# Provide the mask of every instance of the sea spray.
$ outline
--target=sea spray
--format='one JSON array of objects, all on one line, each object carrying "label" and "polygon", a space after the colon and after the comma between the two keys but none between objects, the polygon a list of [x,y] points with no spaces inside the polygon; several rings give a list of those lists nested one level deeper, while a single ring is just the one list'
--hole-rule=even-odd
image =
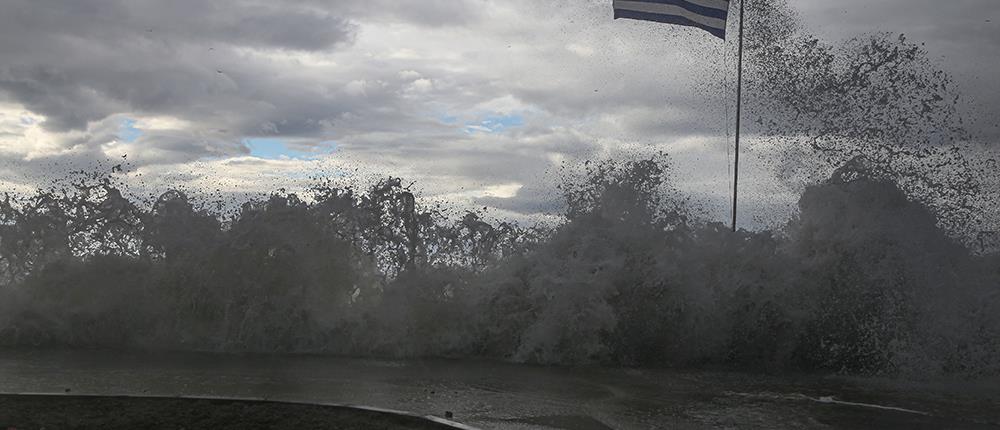
[{"label": "sea spray", "polygon": [[951,81],[914,41],[892,34],[861,35],[842,43],[828,43],[806,33],[782,0],[748,3],[747,109],[757,126],[755,148],[773,148],[774,172],[800,195],[798,215],[786,225],[767,230],[732,232],[724,225],[706,220],[673,186],[666,158],[595,160],[563,183],[565,210],[558,225],[528,226],[489,221],[480,213],[451,214],[423,202],[400,178],[380,178],[364,189],[321,182],[302,196],[278,190],[264,198],[227,203],[238,211],[221,216],[196,205],[184,192],[174,189],[146,203],[101,173],[84,173],[69,186],[0,201],[0,344],[24,345],[272,352],[317,352],[354,355],[489,357],[524,362],[642,366],[727,366],[731,368],[919,375],[1000,373],[1000,254],[981,240],[997,229],[996,159],[977,149],[956,111],[960,96]]},{"label": "sea spray", "polygon": [[1000,371],[999,270],[997,255],[976,255],[940,228],[935,213],[905,195],[893,182],[867,175],[860,167],[846,168],[804,192],[798,217],[780,230],[732,233],[720,224],[701,220],[670,186],[669,165],[662,157],[646,160],[598,161],[562,186],[567,200],[563,224],[546,229],[489,223],[473,212],[456,218],[420,203],[399,179],[387,179],[361,191],[320,185],[308,199],[281,193],[245,203],[235,218],[223,221],[192,204],[182,192],[166,192],[149,207],[131,202],[109,185],[81,184],[77,192],[4,201],[0,247],[4,284],[1,291],[0,340],[7,345],[28,345],[268,352],[316,352],[371,356],[476,356],[539,363],[663,366],[723,365],[742,369],[839,371],[866,374],[985,374]]}]

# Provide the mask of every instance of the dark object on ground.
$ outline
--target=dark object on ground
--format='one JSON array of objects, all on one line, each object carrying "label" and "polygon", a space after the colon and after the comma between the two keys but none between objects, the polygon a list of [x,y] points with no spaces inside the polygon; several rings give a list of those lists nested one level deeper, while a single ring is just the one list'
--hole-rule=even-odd
[{"label": "dark object on ground", "polygon": [[0,428],[37,429],[62,429],[66,428],[111,430],[126,429],[244,429],[253,428],[305,430],[312,429],[331,429],[440,430],[454,428],[419,417],[386,413],[352,408],[262,401],[166,398],[103,397],[77,396],[0,395]]}]

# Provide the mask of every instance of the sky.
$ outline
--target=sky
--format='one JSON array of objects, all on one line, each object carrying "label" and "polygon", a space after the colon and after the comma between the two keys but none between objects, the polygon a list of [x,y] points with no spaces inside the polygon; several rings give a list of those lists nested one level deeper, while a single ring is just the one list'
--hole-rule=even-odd
[{"label": "sky", "polygon": [[[487,207],[498,216],[518,219],[557,212],[559,173],[586,160],[667,151],[672,159],[676,187],[703,203],[711,218],[727,219],[732,175],[732,94],[712,89],[720,78],[731,87],[735,65],[726,44],[699,30],[653,23],[612,19],[611,0],[433,0],[411,1],[367,0],[235,0],[226,2],[131,0],[2,0],[0,14],[0,187],[23,193],[75,169],[127,160],[127,179],[150,192],[172,188],[235,195],[305,187],[318,176],[360,182],[392,174],[413,182],[424,198],[467,207]],[[933,59],[956,77],[983,139],[997,139],[1000,86],[993,75],[1000,67],[1000,3],[995,0],[788,0],[808,29],[831,41],[873,31],[899,32],[925,44]],[[781,186],[761,160],[767,152],[754,150],[751,129],[741,165],[742,225],[765,225],[782,220],[794,211],[795,193]]]}]

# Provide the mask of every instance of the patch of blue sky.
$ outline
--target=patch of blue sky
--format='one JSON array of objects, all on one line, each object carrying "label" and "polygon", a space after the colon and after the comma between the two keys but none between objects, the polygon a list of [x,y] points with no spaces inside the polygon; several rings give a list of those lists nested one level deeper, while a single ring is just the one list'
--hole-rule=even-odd
[{"label": "patch of blue sky", "polygon": [[523,126],[525,122],[523,115],[516,113],[505,115],[488,115],[472,122],[466,123],[465,132],[470,134],[477,133],[501,133],[515,127]]},{"label": "patch of blue sky", "polygon": [[337,146],[335,141],[324,141],[314,146],[306,146],[292,147],[286,141],[276,138],[245,138],[242,143],[250,150],[250,156],[259,158],[276,160],[281,159],[314,160],[322,156],[336,152]]},{"label": "patch of blue sky", "polygon": [[136,141],[145,133],[136,127],[137,120],[130,118],[126,118],[121,121],[117,135],[117,137],[123,141],[131,143]]}]

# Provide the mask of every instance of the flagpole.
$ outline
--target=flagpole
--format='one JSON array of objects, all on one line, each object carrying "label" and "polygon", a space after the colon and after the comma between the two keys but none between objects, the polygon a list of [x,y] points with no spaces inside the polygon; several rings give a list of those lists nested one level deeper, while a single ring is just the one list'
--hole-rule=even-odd
[{"label": "flagpole", "polygon": [[739,14],[738,69],[737,98],[735,148],[734,178],[732,212],[732,228],[733,232],[737,232],[737,214],[739,169],[740,144],[741,124],[742,92],[743,52],[744,7],[745,0],[740,0]]}]

